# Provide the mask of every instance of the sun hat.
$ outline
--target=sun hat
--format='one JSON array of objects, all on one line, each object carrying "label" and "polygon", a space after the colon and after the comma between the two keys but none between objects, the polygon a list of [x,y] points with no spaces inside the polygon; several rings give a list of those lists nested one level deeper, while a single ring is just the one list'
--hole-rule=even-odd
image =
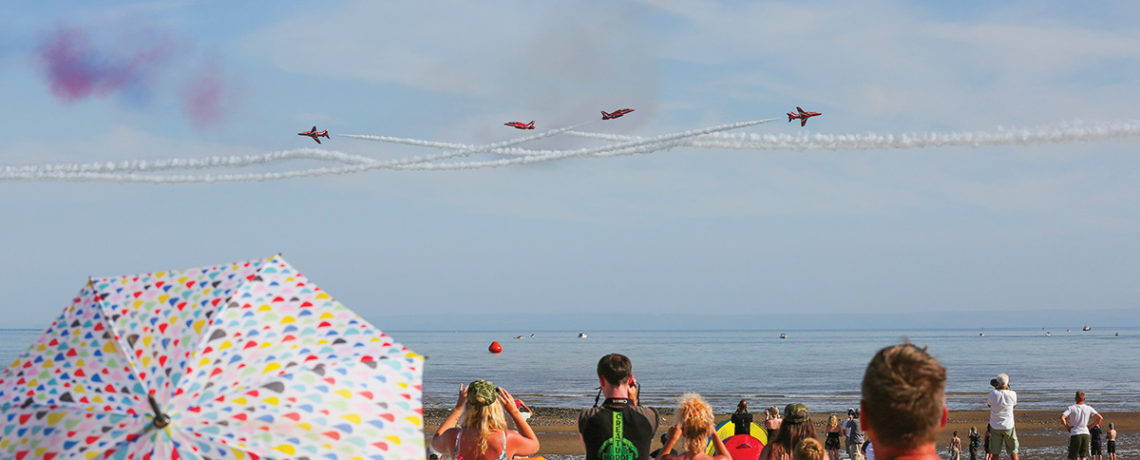
[{"label": "sun hat", "polygon": [[789,423],[796,424],[804,422],[808,419],[809,415],[808,409],[804,404],[798,403],[794,403],[786,405],[784,412],[784,422]]},{"label": "sun hat", "polygon": [[497,402],[497,389],[492,382],[480,379],[470,383],[467,388],[467,403],[476,406],[487,406]]}]

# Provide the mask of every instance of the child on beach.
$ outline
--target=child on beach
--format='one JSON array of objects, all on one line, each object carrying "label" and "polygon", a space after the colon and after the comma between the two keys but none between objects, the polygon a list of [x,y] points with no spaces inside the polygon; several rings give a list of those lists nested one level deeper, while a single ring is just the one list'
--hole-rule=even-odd
[{"label": "child on beach", "polygon": [[961,460],[961,440],[959,436],[957,431],[954,431],[951,439],[949,445],[949,460]]},{"label": "child on beach", "polygon": [[1107,449],[1106,451],[1108,455],[1108,460],[1117,460],[1116,449],[1116,438],[1117,432],[1114,427],[1114,423],[1109,423],[1109,429],[1106,434]]},{"label": "child on beach", "polygon": [[[677,424],[669,429],[670,438],[662,448],[663,452],[670,451],[683,434],[685,441],[685,453],[661,455],[660,460],[731,460],[731,457],[723,442],[716,433],[713,411],[700,395],[695,393],[685,393],[681,398],[676,413]],[[711,440],[715,449],[715,456],[710,456],[705,453],[706,440]]]},{"label": "child on beach", "polygon": [[[466,386],[461,386],[455,407],[433,436],[432,448],[446,455],[451,455],[457,460],[504,460],[520,456],[529,456],[538,452],[540,445],[537,436],[519,412],[510,393],[486,380],[477,380]],[[507,429],[503,413],[504,409],[510,415],[519,431]],[[463,420],[461,426],[455,426],[462,414]]]},{"label": "child on beach", "polygon": [[981,443],[981,438],[975,427],[971,426],[969,434],[969,451],[971,460],[977,460],[978,449]]},{"label": "child on beach", "polygon": [[[819,443],[819,441],[813,438],[808,438],[799,442],[796,447],[793,456],[793,460],[824,460],[828,458],[825,454],[824,450],[824,446]],[[833,457],[833,460],[839,460],[838,457]]]},{"label": "child on beach", "polygon": [[770,406],[765,412],[766,418],[763,423],[763,426],[766,431],[767,436],[769,440],[774,438],[782,422],[779,411],[775,406]]},{"label": "child on beach", "polygon": [[1089,428],[1090,440],[1090,452],[1092,460],[1103,460],[1101,441],[1103,432],[1099,422]]}]

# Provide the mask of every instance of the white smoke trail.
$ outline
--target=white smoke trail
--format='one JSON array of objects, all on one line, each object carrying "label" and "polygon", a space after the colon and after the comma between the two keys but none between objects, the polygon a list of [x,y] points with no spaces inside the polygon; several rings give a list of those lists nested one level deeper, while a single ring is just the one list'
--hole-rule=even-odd
[{"label": "white smoke trail", "polygon": [[[712,149],[761,150],[787,150],[796,151],[819,150],[875,150],[948,147],[959,146],[977,147],[986,146],[1061,144],[1132,139],[1140,137],[1140,121],[1119,122],[1080,122],[1027,129],[953,133],[921,133],[897,135],[872,133],[856,135],[800,134],[759,134],[751,133],[706,135],[686,141],[685,146]],[[615,142],[637,140],[641,137],[572,131],[568,135]]]},{"label": "white smoke trail", "polygon": [[[1140,121],[1075,123],[1029,129],[955,133],[936,133],[893,135],[868,134],[856,135],[806,135],[724,134],[719,132],[775,120],[771,119],[732,124],[653,137],[642,137],[572,131],[577,125],[496,143],[476,146],[380,136],[348,135],[344,136],[384,142],[395,140],[424,146],[459,149],[449,152],[384,161],[363,156],[316,149],[300,149],[256,155],[140,161],[12,166],[0,167],[0,180],[46,180],[167,183],[203,183],[278,180],[293,178],[352,173],[378,169],[448,170],[495,167],[551,161],[575,157],[601,157],[653,152],[681,146],[704,148],[757,150],[855,150],[925,148],[959,146],[1036,145],[1132,139],[1140,137]],[[240,167],[294,159],[309,159],[339,163],[344,166],[279,172],[211,175],[172,175],[138,174],[153,171]],[[611,145],[573,150],[532,150],[511,147],[517,144],[561,133],[615,142]],[[452,158],[486,152],[515,155],[520,157],[483,161],[443,162]]]},{"label": "white smoke trail", "polygon": [[340,134],[336,136],[363,140],[426,147],[445,149],[469,149],[475,147],[474,145],[448,142],[424,140],[411,138],[406,138],[387,136],[366,135],[356,134]]},{"label": "white smoke trail", "polygon": [[[457,152],[390,161],[381,161],[360,157],[349,158],[358,163],[340,167],[329,167],[292,171],[261,173],[208,175],[160,175],[117,172],[89,171],[74,172],[38,170],[14,171],[0,170],[0,179],[30,180],[85,181],[136,183],[206,183],[264,181],[354,173],[378,169],[399,169],[434,170],[484,168],[556,160],[581,156],[603,156],[650,152],[671,146],[679,139],[750,126],[775,120],[775,119],[741,122],[657,136],[608,146],[568,151],[555,150],[539,151],[534,155],[500,161],[479,162],[439,163],[434,161],[454,157]],[[501,148],[519,141],[515,139],[494,144],[493,148]],[[423,161],[425,157],[432,161]]]},{"label": "white smoke trail", "polygon": [[[553,129],[531,135],[484,145],[462,145],[460,150],[435,155],[414,157],[404,160],[396,160],[390,163],[393,167],[405,164],[435,162],[478,153],[484,153],[536,140],[558,135],[592,123],[592,121],[561,128]],[[412,141],[411,139],[395,138],[390,137],[352,134],[346,134],[342,137],[383,142],[391,142],[394,138],[403,141]],[[435,141],[425,141],[415,144],[429,146]]]},{"label": "white smoke trail", "polygon": [[357,164],[372,160],[362,156],[310,148],[292,150],[242,156],[218,156],[199,158],[180,158],[149,160],[131,160],[115,162],[67,163],[15,166],[6,166],[0,170],[0,178],[6,178],[10,175],[45,173],[107,173],[220,168],[243,167],[286,160],[315,160],[351,164]]},{"label": "white smoke trail", "polygon": [[768,119],[734,123],[658,136],[638,139],[600,147],[572,150],[534,151],[535,155],[513,158],[476,162],[424,163],[401,166],[395,169],[430,170],[444,170],[473,169],[552,161],[576,157],[593,156],[598,157],[624,155],[664,150],[674,147],[682,140],[689,138],[766,123],[777,119]]},{"label": "white smoke trail", "polygon": [[[555,135],[584,126],[589,122],[551,130],[536,134],[490,144],[469,146],[460,144],[460,150],[433,155],[425,155],[381,162],[366,157],[316,149],[300,149],[259,155],[174,159],[151,161],[140,160],[120,162],[103,162],[80,164],[60,164],[17,166],[7,166],[0,170],[0,180],[32,180],[39,179],[85,181],[114,181],[116,177],[129,177],[120,173],[178,169],[196,169],[246,166],[290,159],[306,158],[340,162],[352,165],[368,165],[369,169],[390,168],[422,162],[434,162],[507,147]],[[277,173],[253,174],[236,174],[200,177],[217,177],[212,182],[231,182],[255,179],[262,176],[281,175],[264,180],[284,179],[307,176],[293,174],[306,171],[322,172],[314,175],[338,174],[335,168],[321,168],[309,170]],[[191,178],[199,176],[165,176],[131,175],[132,177],[169,178],[171,182],[197,182]],[[386,141],[391,139],[412,140],[399,138],[348,134],[341,136],[370,140]],[[421,141],[419,145],[433,145],[434,141]],[[166,182],[154,180],[141,180],[141,182]]]}]

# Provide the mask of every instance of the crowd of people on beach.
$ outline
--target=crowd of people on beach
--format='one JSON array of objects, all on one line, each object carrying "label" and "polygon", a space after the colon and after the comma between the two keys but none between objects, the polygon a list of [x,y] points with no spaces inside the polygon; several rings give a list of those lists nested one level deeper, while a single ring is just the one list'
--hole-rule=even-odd
[{"label": "crowd of people on beach", "polygon": [[[945,403],[946,369],[924,349],[908,343],[880,349],[867,365],[862,382],[860,408],[850,408],[845,421],[832,414],[826,422],[824,442],[819,442],[808,407],[798,403],[788,404],[782,412],[774,406],[766,409],[761,424],[767,439],[757,460],[839,460],[842,447],[851,460],[899,459],[940,460],[935,436],[947,424],[949,413]],[[728,447],[717,433],[712,407],[697,393],[682,394],[675,413],[675,422],[660,438],[661,448],[652,449],[660,418],[656,409],[638,404],[639,385],[628,357],[615,353],[602,356],[596,368],[603,403],[579,412],[577,425],[587,460],[732,460]],[[463,460],[502,460],[537,455],[541,443],[519,408],[525,407],[506,390],[483,379],[460,387],[455,407],[434,433],[431,444],[432,452]],[[971,426],[966,445],[971,460],[999,460],[1004,450],[1012,460],[1019,460],[1019,445],[1012,412],[1018,401],[1005,373],[990,381],[993,388],[989,395],[990,421],[983,434]],[[1107,432],[1099,429],[1103,417],[1085,402],[1085,393],[1077,391],[1073,403],[1060,416],[1061,423],[1070,433],[1068,459],[1115,460],[1116,429],[1110,423]],[[749,433],[754,421],[743,399],[730,419],[735,434]],[[962,460],[963,441],[955,430],[947,446],[950,460]],[[1107,459],[1101,456],[1101,433],[1107,440]],[[517,430],[508,429],[504,414],[512,420]]]}]

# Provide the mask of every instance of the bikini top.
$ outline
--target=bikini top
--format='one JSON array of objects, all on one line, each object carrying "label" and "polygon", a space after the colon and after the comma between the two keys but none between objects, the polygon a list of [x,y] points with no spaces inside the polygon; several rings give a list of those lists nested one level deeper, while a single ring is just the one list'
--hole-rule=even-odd
[{"label": "bikini top", "polygon": [[[463,456],[461,456],[459,452],[460,448],[460,442],[462,433],[462,429],[460,428],[457,434],[455,446],[455,460],[465,460]],[[503,450],[500,454],[497,460],[507,460],[506,452],[507,444],[507,440],[506,431],[503,431]]]}]

